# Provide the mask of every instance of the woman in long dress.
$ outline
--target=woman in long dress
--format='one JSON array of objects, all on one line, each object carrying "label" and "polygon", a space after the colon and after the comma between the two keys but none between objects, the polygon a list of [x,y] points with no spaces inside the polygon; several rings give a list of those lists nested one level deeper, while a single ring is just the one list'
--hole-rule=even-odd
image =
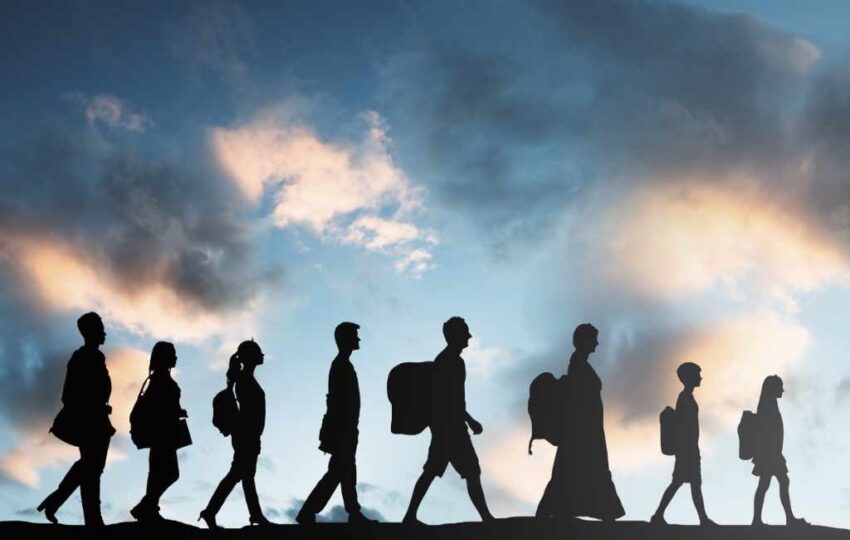
[{"label": "woman in long dress", "polygon": [[598,346],[598,330],[590,324],[582,324],[576,328],[573,335],[574,351],[569,362],[565,397],[566,417],[565,433],[556,455],[552,476],[537,511],[537,517],[570,517],[583,516],[596,518],[606,521],[613,521],[625,514],[611,477],[603,421],[603,405],[601,397],[601,380],[589,362],[589,356]]}]

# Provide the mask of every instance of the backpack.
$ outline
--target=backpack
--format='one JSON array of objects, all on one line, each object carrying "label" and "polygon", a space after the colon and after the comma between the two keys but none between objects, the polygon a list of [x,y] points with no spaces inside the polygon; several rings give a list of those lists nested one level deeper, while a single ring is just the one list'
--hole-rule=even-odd
[{"label": "backpack", "polygon": [[154,434],[153,420],[150,416],[150,404],[145,391],[149,385],[150,379],[149,375],[143,383],[130,414],[130,430],[131,440],[138,449],[150,448]]},{"label": "backpack", "polygon": [[677,442],[678,428],[676,411],[672,407],[668,406],[659,414],[660,432],[660,441],[662,454],[669,456],[676,456],[677,446]]},{"label": "backpack", "polygon": [[566,395],[568,388],[568,380],[566,375],[557,380],[553,374],[547,372],[539,375],[531,382],[529,389],[528,411],[531,423],[531,434],[528,447],[528,452],[531,456],[533,440],[544,439],[554,446],[558,446],[563,443],[566,418]]},{"label": "backpack", "polygon": [[758,437],[757,428],[757,416],[751,411],[743,411],[741,419],[738,426],[739,448],[739,458],[743,460],[749,460],[754,459]]},{"label": "backpack", "polygon": [[216,394],[213,400],[213,413],[212,422],[215,427],[226,437],[232,434],[236,425],[239,412],[238,404],[234,394],[233,387],[228,385],[225,389]]},{"label": "backpack", "polygon": [[396,366],[390,371],[387,382],[387,392],[392,411],[391,432],[397,434],[417,435],[430,425],[433,374],[434,370],[434,361],[416,363],[403,363]]}]

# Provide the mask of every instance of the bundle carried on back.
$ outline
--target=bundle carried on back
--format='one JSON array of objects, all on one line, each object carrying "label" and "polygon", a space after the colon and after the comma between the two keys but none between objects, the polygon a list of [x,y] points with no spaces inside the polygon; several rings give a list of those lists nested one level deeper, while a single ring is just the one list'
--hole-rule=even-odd
[{"label": "bundle carried on back", "polygon": [[750,460],[754,458],[756,450],[756,446],[758,441],[758,433],[757,426],[758,418],[756,414],[751,411],[743,411],[741,419],[738,426],[739,448],[739,458],[743,460]]},{"label": "bundle carried on back", "polygon": [[560,446],[563,442],[565,433],[568,381],[566,375],[557,380],[553,374],[547,372],[539,375],[531,382],[529,389],[528,411],[531,422],[531,436],[529,442],[528,451],[531,456],[533,440],[544,439],[554,446]]},{"label": "bundle carried on back", "polygon": [[678,428],[676,411],[671,407],[667,406],[659,415],[661,449],[663,454],[670,456],[676,455],[677,448]]},{"label": "bundle carried on back", "polygon": [[387,391],[392,410],[391,432],[397,434],[415,435],[420,433],[430,426],[430,422],[434,361],[416,363],[403,363],[396,366],[389,373],[387,384]]},{"label": "bundle carried on back", "polygon": [[149,386],[150,380],[150,376],[148,376],[143,383],[130,414],[130,431],[131,439],[135,446],[139,449],[149,448],[154,437],[154,433],[155,427],[154,423],[155,419],[151,417],[151,406],[145,389]]},{"label": "bundle carried on back", "polygon": [[232,434],[238,420],[239,410],[233,386],[229,384],[225,389],[216,394],[213,400],[213,414],[212,423],[221,433],[221,434],[226,437]]}]

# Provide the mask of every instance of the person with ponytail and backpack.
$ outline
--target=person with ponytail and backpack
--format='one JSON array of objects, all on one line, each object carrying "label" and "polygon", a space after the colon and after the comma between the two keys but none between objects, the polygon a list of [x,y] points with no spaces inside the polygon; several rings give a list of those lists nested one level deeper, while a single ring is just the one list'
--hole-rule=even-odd
[{"label": "person with ponytail and backpack", "polygon": [[231,419],[228,432],[231,437],[234,455],[230,469],[214,492],[207,506],[200,514],[198,520],[202,519],[210,529],[218,528],[215,517],[228,496],[237,483],[241,482],[249,514],[249,520],[252,525],[270,525],[271,523],[263,514],[259,501],[255,483],[256,469],[261,447],[260,440],[264,429],[266,412],[265,401],[265,394],[254,375],[255,368],[263,363],[264,355],[259,345],[253,340],[241,342],[235,354],[231,356],[227,373],[227,392],[234,393],[238,406],[234,411],[236,418]]},{"label": "person with ponytail and backpack", "polygon": [[173,343],[161,341],[154,345],[150,358],[148,383],[146,389],[140,395],[131,417],[131,434],[139,447],[149,447],[149,469],[146,493],[139,503],[129,513],[140,522],[163,520],[159,512],[159,501],[164,492],[179,479],[177,450],[191,443],[185,420],[187,413],[180,405],[180,389],[177,383],[171,376],[171,370],[176,366],[177,356]]},{"label": "person with ponytail and backpack", "polygon": [[790,500],[788,471],[785,459],[783,455],[784,427],[778,403],[784,392],[783,380],[778,376],[772,375],[765,378],[762,387],[754,426],[757,431],[754,438],[753,475],[760,478],[754,497],[754,514],[752,524],[756,526],[764,525],[762,518],[762,510],[766,493],[774,476],[778,479],[780,491],[780,500],[786,516],[786,525],[808,525],[805,519],[794,517]]}]

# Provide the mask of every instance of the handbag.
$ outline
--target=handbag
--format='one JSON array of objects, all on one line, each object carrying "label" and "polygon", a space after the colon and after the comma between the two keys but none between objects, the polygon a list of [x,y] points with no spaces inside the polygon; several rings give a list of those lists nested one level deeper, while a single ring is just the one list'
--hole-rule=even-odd
[{"label": "handbag", "polygon": [[67,407],[63,407],[59,412],[55,418],[52,426],[48,431],[60,440],[73,446],[79,447],[81,443],[81,436],[79,428],[79,421],[71,411]]},{"label": "handbag", "polygon": [[187,420],[184,417],[178,420],[176,432],[175,445],[176,449],[183,448],[192,444],[192,441],[188,426]]}]

